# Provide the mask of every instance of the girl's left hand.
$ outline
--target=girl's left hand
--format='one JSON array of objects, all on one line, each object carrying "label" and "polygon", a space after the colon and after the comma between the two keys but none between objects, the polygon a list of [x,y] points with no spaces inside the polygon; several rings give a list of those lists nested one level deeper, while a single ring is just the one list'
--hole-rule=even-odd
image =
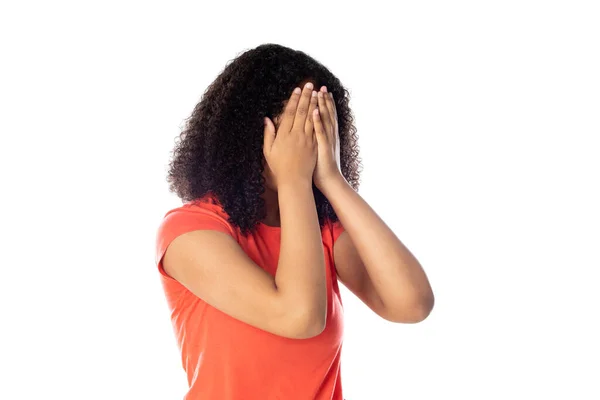
[{"label": "girl's left hand", "polygon": [[340,168],[340,152],[338,123],[335,103],[332,94],[326,91],[327,89],[324,85],[318,93],[318,109],[313,111],[313,117],[314,127],[318,144],[318,150],[317,163],[313,175],[314,185],[321,190],[326,182],[341,175]]}]

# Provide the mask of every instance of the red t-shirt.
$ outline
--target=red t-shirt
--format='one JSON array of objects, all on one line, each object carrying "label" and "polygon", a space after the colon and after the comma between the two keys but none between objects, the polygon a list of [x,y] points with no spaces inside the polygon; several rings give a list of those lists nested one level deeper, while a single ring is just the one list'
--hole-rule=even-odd
[{"label": "red t-shirt", "polygon": [[191,400],[269,400],[273,399],[296,400],[342,400],[342,393],[340,373],[340,358],[343,329],[343,312],[333,257],[333,243],[343,230],[341,223],[327,224],[322,229],[323,250],[325,255],[328,309],[325,330],[318,336],[308,339],[291,339],[278,336],[254,327],[231,317],[206,303],[164,272],[162,258],[168,246],[174,238],[186,232],[207,229],[223,232],[233,237],[252,260],[272,275],[276,273],[280,244],[281,227],[269,227],[261,223],[255,233],[245,237],[240,234],[239,229],[227,222],[227,214],[213,197],[207,196],[203,199],[186,203],[167,212],[158,229],[156,244],[156,261],[165,295],[171,314],[171,320],[190,387],[184,399]]}]

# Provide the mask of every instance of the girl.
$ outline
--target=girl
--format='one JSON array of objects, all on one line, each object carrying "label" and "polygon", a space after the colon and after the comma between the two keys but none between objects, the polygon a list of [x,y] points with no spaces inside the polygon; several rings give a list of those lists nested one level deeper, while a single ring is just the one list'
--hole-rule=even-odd
[{"label": "girl", "polygon": [[305,53],[274,44],[265,44],[246,52],[231,62],[209,87],[186,124],[173,153],[168,179],[171,188],[185,204],[168,211],[158,227],[156,259],[189,386],[185,399],[228,399],[343,400],[340,373],[340,356],[343,333],[343,315],[338,279],[376,313],[389,321],[411,323],[422,321],[433,308],[433,295],[429,282],[418,261],[363,199],[357,194],[360,168],[356,131],[349,105],[349,93],[329,70]]}]

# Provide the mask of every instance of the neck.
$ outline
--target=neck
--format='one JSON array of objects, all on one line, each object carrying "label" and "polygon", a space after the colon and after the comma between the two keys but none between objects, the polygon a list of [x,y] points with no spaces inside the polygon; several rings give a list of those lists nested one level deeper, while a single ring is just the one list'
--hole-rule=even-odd
[{"label": "neck", "polygon": [[280,218],[279,211],[278,196],[277,192],[265,187],[265,191],[262,196],[265,201],[266,213],[266,217],[262,222],[267,225],[272,226],[280,226]]}]

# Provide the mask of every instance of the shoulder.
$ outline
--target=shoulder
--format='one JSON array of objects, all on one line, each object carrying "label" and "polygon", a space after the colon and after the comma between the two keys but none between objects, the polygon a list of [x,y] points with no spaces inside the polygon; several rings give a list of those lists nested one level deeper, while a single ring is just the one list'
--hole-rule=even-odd
[{"label": "shoulder", "polygon": [[203,198],[185,203],[183,205],[168,210],[160,222],[156,234],[156,262],[159,262],[170,243],[177,237],[185,233],[197,230],[213,230],[222,232],[236,238],[236,230],[228,221],[228,216],[219,203],[212,196],[205,196]]},{"label": "shoulder", "polygon": [[163,221],[176,218],[172,216],[184,216],[190,219],[213,218],[223,221],[226,225],[231,226],[231,225],[228,221],[229,217],[220,204],[214,197],[207,195],[202,198],[185,203],[180,206],[167,211],[163,219]]}]

